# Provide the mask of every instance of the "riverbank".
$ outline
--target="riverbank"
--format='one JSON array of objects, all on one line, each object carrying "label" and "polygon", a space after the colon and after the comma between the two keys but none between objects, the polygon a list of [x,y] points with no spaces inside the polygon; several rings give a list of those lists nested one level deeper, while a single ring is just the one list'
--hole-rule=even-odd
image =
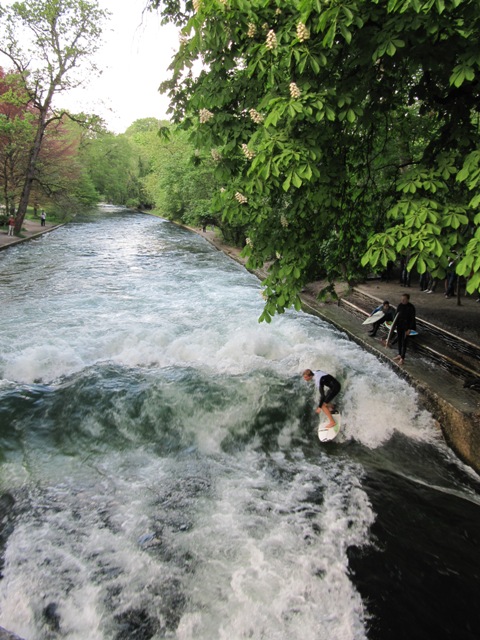
[{"label": "riverbank", "polygon": [[[386,348],[378,338],[368,336],[368,328],[362,324],[362,319],[354,315],[337,301],[321,302],[316,298],[325,283],[313,282],[306,286],[301,296],[305,311],[322,318],[344,332],[355,342],[393,368],[417,390],[422,404],[434,417],[447,443],[460,459],[480,474],[480,393],[474,389],[464,387],[465,381],[461,376],[452,373],[410,348],[405,364],[401,367],[392,360],[393,351]],[[440,289],[434,294],[423,293],[415,283],[408,289],[403,288],[398,281],[382,282],[378,280],[372,280],[355,287],[372,300],[372,308],[387,298],[394,307],[400,302],[401,295],[406,292],[410,294],[412,303],[416,306],[417,316],[480,349],[480,304],[472,297],[462,297],[459,307],[455,298],[446,298]],[[239,249],[228,245],[212,231],[193,230],[240,264],[246,265]],[[340,301],[348,299],[351,293],[345,283],[339,283],[336,288]],[[255,274],[261,279],[265,276],[265,272],[260,271]],[[478,368],[471,373],[480,376]]]},{"label": "riverbank", "polygon": [[18,244],[35,238],[52,231],[64,225],[62,224],[57,224],[46,222],[45,226],[42,226],[40,221],[27,219],[23,222],[21,234],[20,236],[8,236],[8,227],[0,227],[0,250],[4,249],[10,246]]}]

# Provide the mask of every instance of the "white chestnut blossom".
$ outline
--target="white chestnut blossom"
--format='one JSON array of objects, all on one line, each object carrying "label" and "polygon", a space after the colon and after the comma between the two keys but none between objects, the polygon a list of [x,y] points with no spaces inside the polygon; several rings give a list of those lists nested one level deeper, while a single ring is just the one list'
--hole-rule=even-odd
[{"label": "white chestnut blossom", "polygon": [[297,37],[300,42],[302,42],[310,38],[310,33],[308,29],[304,23],[300,22],[297,24],[296,31]]},{"label": "white chestnut blossom", "polygon": [[295,82],[291,82],[289,86],[290,94],[293,99],[298,99],[301,95],[301,91]]},{"label": "white chestnut blossom", "polygon": [[247,145],[247,144],[244,143],[240,146],[242,146],[242,150],[247,159],[251,160],[252,159],[255,157],[255,152],[249,149]]},{"label": "white chestnut blossom", "polygon": [[259,124],[264,121],[262,120],[264,119],[262,115],[259,112],[252,108],[252,109],[249,110],[249,114],[253,122],[257,123],[255,124]]},{"label": "white chestnut blossom", "polygon": [[235,198],[240,204],[244,204],[247,203],[247,199],[244,195],[237,191],[235,194]]},{"label": "white chestnut blossom", "polygon": [[200,109],[199,114],[200,123],[205,123],[209,121],[214,115],[213,113],[206,109]]},{"label": "white chestnut blossom", "polygon": [[247,34],[248,37],[252,38],[256,35],[257,29],[257,28],[255,24],[250,22],[248,25],[248,29]]},{"label": "white chestnut blossom", "polygon": [[272,50],[277,47],[277,40],[275,32],[271,29],[270,29],[267,35],[266,40],[266,48],[270,50]]}]

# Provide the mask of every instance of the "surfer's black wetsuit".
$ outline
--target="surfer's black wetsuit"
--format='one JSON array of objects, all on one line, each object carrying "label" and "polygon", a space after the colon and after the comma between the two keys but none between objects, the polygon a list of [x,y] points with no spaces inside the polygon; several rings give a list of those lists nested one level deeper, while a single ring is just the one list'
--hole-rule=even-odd
[{"label": "surfer's black wetsuit", "polygon": [[[314,383],[320,394],[319,403],[319,408],[321,408],[324,403],[328,403],[341,391],[341,385],[331,374],[318,370],[314,372]],[[325,391],[325,386],[329,390]]]},{"label": "surfer's black wetsuit", "polygon": [[381,311],[385,314],[377,322],[373,323],[372,329],[368,334],[375,338],[377,332],[381,325],[387,321],[393,321],[394,317],[394,308],[389,305],[386,312],[383,303],[376,308],[372,311],[371,316],[377,312]]},{"label": "surfer's black wetsuit", "polygon": [[414,305],[409,302],[406,303],[400,303],[397,308],[397,317],[395,327],[397,331],[398,341],[398,352],[401,358],[405,359],[407,347],[407,337],[406,332],[409,330],[416,330],[416,311]]}]

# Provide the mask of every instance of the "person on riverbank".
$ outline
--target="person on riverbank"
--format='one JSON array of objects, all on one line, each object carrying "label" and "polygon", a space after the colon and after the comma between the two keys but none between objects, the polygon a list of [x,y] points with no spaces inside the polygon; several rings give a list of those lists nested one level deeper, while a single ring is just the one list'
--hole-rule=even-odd
[{"label": "person on riverbank", "polygon": [[313,381],[320,395],[318,408],[316,409],[316,413],[324,412],[329,421],[325,428],[330,428],[334,427],[336,423],[332,415],[332,411],[334,410],[334,406],[332,403],[333,398],[337,396],[341,389],[341,384],[331,375],[320,370],[314,372],[310,369],[305,369],[302,375],[303,379],[308,382]]},{"label": "person on riverbank", "polygon": [[384,314],[382,318],[373,324],[372,328],[369,332],[369,336],[375,337],[378,330],[383,323],[389,321],[393,321],[395,313],[395,309],[390,305],[389,301],[385,301],[377,307],[372,311],[371,316],[380,311]]},{"label": "person on riverbank", "polygon": [[14,235],[15,219],[13,215],[12,214],[9,218],[8,223],[8,236],[12,236]]},{"label": "person on riverbank", "polygon": [[409,294],[402,294],[401,301],[397,308],[396,316],[394,321],[398,340],[398,355],[393,359],[401,365],[404,364],[407,348],[408,337],[411,331],[416,329],[416,311],[414,305],[410,302],[410,298]]},{"label": "person on riverbank", "polygon": [[450,298],[455,295],[456,276],[455,265],[455,259],[450,259],[447,270],[445,278],[445,298]]},{"label": "person on riverbank", "polygon": [[411,275],[407,268],[408,264],[408,257],[402,257],[400,264],[401,274],[400,279],[400,283],[402,287],[410,287],[411,279]]},{"label": "person on riverbank", "polygon": [[41,215],[41,226],[44,227],[46,223],[46,214],[44,210],[42,210]]}]

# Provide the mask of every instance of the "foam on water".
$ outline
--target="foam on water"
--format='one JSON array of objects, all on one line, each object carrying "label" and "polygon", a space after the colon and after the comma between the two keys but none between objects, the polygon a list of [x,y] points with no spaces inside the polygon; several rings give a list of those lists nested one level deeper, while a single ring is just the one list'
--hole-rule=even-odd
[{"label": "foam on water", "polygon": [[[303,313],[287,312],[268,325],[257,323],[263,305],[257,280],[196,236],[152,218],[132,215],[63,229],[26,248],[21,246],[1,256],[6,305],[0,309],[1,352],[0,357],[0,435],[3,455],[0,486],[15,501],[5,539],[0,535],[6,561],[0,586],[0,624],[27,638],[60,637],[77,640],[132,637],[171,637],[179,640],[223,638],[364,640],[367,612],[348,572],[348,548],[370,545],[369,532],[375,517],[362,484],[362,466],[343,453],[350,447],[367,453],[386,450],[397,437],[408,444],[419,442],[443,453],[429,414],[419,410],[416,393],[390,369],[321,320]],[[314,389],[300,378],[305,367],[329,371],[343,383],[340,399],[344,426],[338,443],[323,448],[315,438]],[[421,479],[424,465],[422,452],[416,454]]]},{"label": "foam on water", "polygon": [[109,455],[94,462],[88,482],[79,466],[73,465],[70,482],[51,484],[47,490],[37,490],[28,496],[29,515],[17,525],[8,545],[5,576],[0,594],[1,623],[26,637],[34,637],[52,627],[46,611],[54,609],[62,637],[79,639],[111,637],[123,617],[140,611],[163,636],[185,639],[236,638],[364,638],[364,611],[362,602],[348,578],[347,546],[366,544],[373,514],[360,484],[359,469],[350,464],[313,466],[301,458],[289,461],[281,452],[271,457],[252,449],[241,456],[221,456],[216,459],[181,458],[174,461],[151,456],[145,451],[124,455]]},{"label": "foam on water", "polygon": [[[227,282],[233,278],[236,287],[227,287],[220,269],[199,280],[202,286],[178,292],[177,275],[186,271],[179,259],[161,274],[161,298],[156,291],[159,265],[154,268],[149,264],[136,297],[126,300],[117,296],[105,300],[101,285],[97,283],[98,299],[85,301],[82,292],[63,281],[64,292],[58,301],[54,295],[51,306],[62,311],[63,322],[46,322],[33,311],[27,312],[21,333],[16,332],[16,324],[5,317],[6,347],[0,359],[2,377],[17,383],[53,383],[94,365],[111,362],[128,367],[191,367],[208,370],[213,374],[238,375],[259,370],[271,371],[284,377],[299,376],[304,368],[320,368],[334,374],[343,384],[341,403],[344,416],[344,437],[357,440],[370,447],[381,446],[396,430],[417,438],[432,438],[432,421],[426,415],[419,417],[416,393],[390,369],[320,320],[301,313],[288,313],[267,325],[256,322],[262,306],[258,283],[235,265],[232,271],[227,270]],[[206,301],[205,291],[221,291],[222,311]],[[120,288],[119,274],[115,273],[111,277]],[[164,298],[169,301],[165,309]],[[181,312],[173,312],[176,306]]]}]

